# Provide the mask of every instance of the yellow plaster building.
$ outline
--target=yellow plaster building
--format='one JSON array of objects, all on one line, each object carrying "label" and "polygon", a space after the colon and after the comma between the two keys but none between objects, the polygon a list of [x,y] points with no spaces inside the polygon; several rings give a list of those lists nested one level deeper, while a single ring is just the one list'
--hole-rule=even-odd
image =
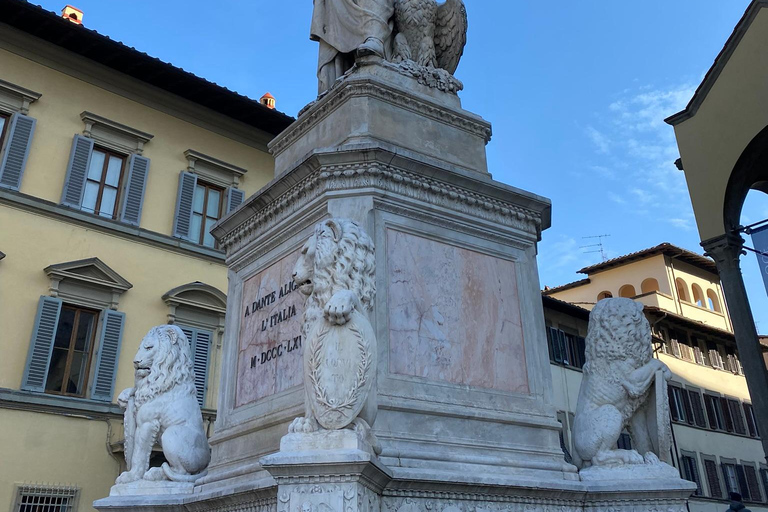
[{"label": "yellow plaster building", "polygon": [[[685,174],[702,245],[706,251],[716,262],[730,310],[734,333],[741,352],[758,422],[764,432],[768,429],[768,372],[763,361],[763,347],[760,343],[740,267],[748,227],[742,226],[742,210],[749,191],[761,196],[768,192],[768,99],[764,93],[768,79],[768,0],[753,0],[685,109],[666,120],[674,129],[681,157],[677,165]],[[768,437],[763,440],[764,449],[768,453]]]},{"label": "yellow plaster building", "polygon": [[[740,492],[751,510],[768,510],[768,472],[755,415],[714,261],[698,254],[665,243],[654,247],[582,269],[586,279],[544,291],[544,307],[547,326],[555,400],[564,429],[563,443],[566,451],[570,450],[570,428],[578,399],[589,315],[589,310],[600,300],[611,297],[627,297],[643,303],[653,330],[655,356],[667,364],[674,375],[669,387],[674,439],[674,459],[683,477],[697,483],[699,487],[690,504],[691,511],[714,512],[726,509],[728,491]],[[631,443],[628,436],[621,436],[624,449]]]},{"label": "yellow plaster building", "polygon": [[78,24],[20,0],[5,1],[0,31],[0,321],[0,507],[16,511],[58,511],[91,510],[93,500],[106,496],[122,466],[122,415],[115,402],[118,393],[133,383],[133,356],[143,335],[154,325],[176,322],[187,334],[193,347],[199,400],[209,427],[215,411],[228,277],[223,255],[208,232],[211,226],[272,178],[274,165],[265,144],[293,121],[286,115],[107,38]]}]

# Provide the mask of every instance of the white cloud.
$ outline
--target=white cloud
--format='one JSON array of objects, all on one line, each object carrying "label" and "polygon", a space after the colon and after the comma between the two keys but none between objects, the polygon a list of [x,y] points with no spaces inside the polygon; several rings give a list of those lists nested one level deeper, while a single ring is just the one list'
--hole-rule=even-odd
[{"label": "white cloud", "polygon": [[602,133],[593,127],[589,125],[586,129],[586,133],[589,138],[596,147],[597,154],[606,154],[610,153],[610,142],[608,138]]}]

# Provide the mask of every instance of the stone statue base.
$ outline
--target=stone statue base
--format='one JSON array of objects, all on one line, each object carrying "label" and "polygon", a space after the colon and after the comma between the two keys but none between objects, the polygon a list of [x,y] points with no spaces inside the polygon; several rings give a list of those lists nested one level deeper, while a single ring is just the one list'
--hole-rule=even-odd
[{"label": "stone statue base", "polygon": [[289,434],[283,437],[280,442],[280,454],[314,453],[334,451],[359,451],[375,456],[373,447],[355,432],[349,429],[330,431],[323,430],[312,433],[297,433]]},{"label": "stone statue base", "polygon": [[676,480],[681,477],[677,469],[663,462],[648,464],[629,464],[610,466],[594,466],[583,469],[579,472],[580,479],[585,482],[600,481],[607,481],[611,482],[615,481],[636,480],[642,481],[665,480]]},{"label": "stone statue base", "polygon": [[194,490],[194,483],[163,481],[153,481],[142,480],[126,484],[115,484],[110,490],[110,497],[117,496],[157,496],[170,495],[191,494]]}]

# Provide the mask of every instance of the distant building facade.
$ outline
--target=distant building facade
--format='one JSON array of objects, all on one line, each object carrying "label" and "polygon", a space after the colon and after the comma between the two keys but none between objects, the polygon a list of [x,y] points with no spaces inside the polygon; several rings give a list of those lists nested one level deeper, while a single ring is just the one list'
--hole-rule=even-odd
[{"label": "distant building facade", "polygon": [[[697,483],[698,489],[690,504],[691,511],[712,512],[724,510],[729,492],[740,492],[751,510],[768,510],[768,470],[743,370],[715,265],[711,259],[666,243],[655,247],[579,270],[588,277],[579,281],[544,291],[543,299],[556,404],[559,410],[558,418],[563,425],[563,445],[568,454],[571,449],[570,433],[579,392],[590,309],[601,299],[612,297],[627,297],[643,303],[653,332],[654,356],[666,363],[674,373],[669,388],[674,440],[674,459],[683,477]],[[619,442],[621,448],[631,448],[629,435],[623,435]]]},{"label": "distant building facade", "polygon": [[273,178],[274,162],[265,145],[293,120],[286,115],[111,40],[81,25],[82,13],[69,8],[63,18],[20,0],[4,1],[0,29],[0,281],[0,507],[17,512],[66,512],[91,509],[92,500],[106,496],[122,466],[122,415],[115,402],[119,391],[133,385],[133,357],[143,336],[154,324],[175,323],[187,333],[194,353],[198,395],[209,430],[215,413],[228,276],[223,255],[208,232],[212,225]]}]

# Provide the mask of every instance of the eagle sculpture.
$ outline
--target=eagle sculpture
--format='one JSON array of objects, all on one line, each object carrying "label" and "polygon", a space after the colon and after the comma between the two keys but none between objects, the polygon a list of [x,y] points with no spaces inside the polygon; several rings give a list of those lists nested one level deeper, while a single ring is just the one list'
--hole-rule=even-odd
[{"label": "eagle sculpture", "polygon": [[412,61],[421,66],[443,69],[452,75],[455,73],[466,44],[468,23],[466,10],[463,0],[448,0],[439,6],[437,0],[395,0],[395,24],[396,34],[394,44],[394,61]]}]

